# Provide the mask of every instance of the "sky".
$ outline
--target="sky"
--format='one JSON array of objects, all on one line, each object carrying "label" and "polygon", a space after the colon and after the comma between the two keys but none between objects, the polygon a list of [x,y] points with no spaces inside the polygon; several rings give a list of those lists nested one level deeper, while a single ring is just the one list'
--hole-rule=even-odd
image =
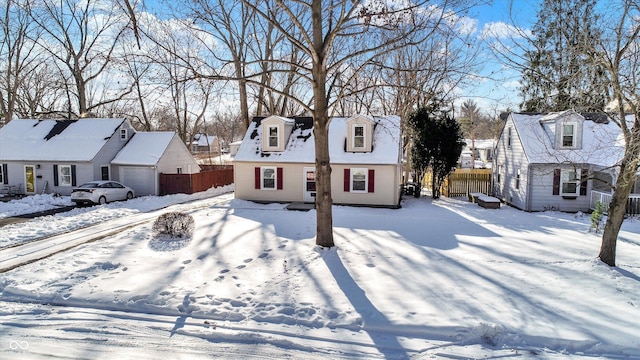
[{"label": "sky", "polygon": [[[640,255],[640,218],[625,219],[620,233],[616,268],[608,267],[596,259],[601,237],[590,230],[589,215],[554,212],[527,213],[504,205],[497,209],[484,209],[462,198],[405,198],[400,209],[333,206],[336,247],[328,250],[314,246],[315,212],[286,211],[283,204],[260,204],[234,199],[232,185],[191,195],[149,196],[98,206],[77,208],[69,212],[0,227],[0,269],[10,261],[31,262],[0,274],[0,351],[3,359],[45,358],[156,359],[162,357],[192,359],[439,359],[503,358],[534,359],[583,359],[640,358]],[[168,238],[152,232],[152,220],[167,211],[183,211],[194,218],[195,230],[188,238]],[[38,195],[7,203],[0,202],[0,217],[68,203],[69,198]],[[76,241],[77,246],[64,251],[69,241]],[[40,254],[52,256],[33,262]]]},{"label": "sky", "polygon": [[[479,63],[483,65],[468,86],[456,92],[458,96],[454,104],[459,107],[465,100],[470,99],[476,101],[482,111],[490,115],[507,109],[516,110],[521,102],[518,94],[519,74],[506,68],[500,62],[489,48],[489,43],[493,41],[493,37],[485,38],[488,32],[500,34],[504,37],[513,34],[512,28],[514,24],[527,30],[535,20],[536,10],[539,2],[535,0],[494,0],[487,4],[471,8],[467,15],[474,28],[473,35],[478,41],[475,45],[480,47]],[[163,11],[157,0],[144,0],[145,8],[152,13]],[[169,16],[165,14],[161,17]]]},{"label": "sky", "polygon": [[470,10],[468,16],[477,21],[475,35],[479,38],[482,49],[480,58],[484,65],[479,73],[480,79],[459,93],[460,98],[455,105],[459,105],[467,99],[475,101],[483,112],[493,116],[496,109],[501,112],[507,109],[518,110],[521,99],[518,92],[520,74],[505,66],[495,55],[488,45],[497,40],[505,41],[507,37],[515,34],[514,27],[519,27],[523,32],[529,30],[535,21],[538,2],[533,0],[494,0],[489,4],[476,7]]}]

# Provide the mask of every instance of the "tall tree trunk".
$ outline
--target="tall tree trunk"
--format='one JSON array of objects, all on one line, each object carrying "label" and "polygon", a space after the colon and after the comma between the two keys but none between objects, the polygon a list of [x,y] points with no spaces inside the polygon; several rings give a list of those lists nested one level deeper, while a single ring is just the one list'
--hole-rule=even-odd
[{"label": "tall tree trunk", "polygon": [[633,186],[636,172],[640,161],[640,147],[627,147],[624,158],[620,167],[620,174],[609,206],[607,220],[603,231],[601,248],[599,256],[600,260],[610,266],[615,266],[617,238],[625,215],[628,198]]},{"label": "tall tree trunk", "polygon": [[317,219],[316,238],[316,245],[324,247],[334,247],[333,235],[332,214],[331,170],[329,150],[329,143],[328,129],[330,120],[328,114],[328,102],[326,90],[326,78],[327,80],[325,41],[323,33],[322,0],[313,0],[311,7],[313,27],[313,41],[314,55],[312,71],[313,81],[314,105],[313,113],[314,121],[315,152],[316,160],[316,215]]}]

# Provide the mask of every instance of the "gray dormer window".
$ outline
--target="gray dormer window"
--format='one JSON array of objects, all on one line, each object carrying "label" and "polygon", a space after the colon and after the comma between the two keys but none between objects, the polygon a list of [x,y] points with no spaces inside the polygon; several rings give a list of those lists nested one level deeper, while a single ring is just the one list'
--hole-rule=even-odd
[{"label": "gray dormer window", "polygon": [[575,145],[575,126],[572,124],[564,124],[562,127],[562,146],[565,147],[574,147]]},{"label": "gray dormer window", "polygon": [[274,126],[268,126],[268,146],[271,147],[275,147],[273,148],[279,147],[279,141],[278,126],[272,125]]}]

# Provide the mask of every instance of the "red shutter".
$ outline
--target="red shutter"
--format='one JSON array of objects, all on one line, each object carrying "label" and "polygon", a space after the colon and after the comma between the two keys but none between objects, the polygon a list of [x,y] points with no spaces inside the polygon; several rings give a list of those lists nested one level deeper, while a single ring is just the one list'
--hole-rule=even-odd
[{"label": "red shutter", "polygon": [[588,173],[589,169],[587,168],[585,168],[581,170],[581,176],[580,191],[580,195],[587,195],[587,187]]},{"label": "red shutter", "polygon": [[559,195],[560,193],[560,184],[561,170],[559,169],[554,169],[553,186],[553,195]]},{"label": "red shutter", "polygon": [[277,184],[277,190],[282,190],[283,188],[283,168],[279,167],[277,169],[277,180],[276,178]]},{"label": "red shutter", "polygon": [[350,192],[350,170],[349,168],[345,168],[344,171],[344,192]]},{"label": "red shutter", "polygon": [[261,171],[260,167],[255,167],[255,189],[261,189],[261,185],[260,176]]},{"label": "red shutter", "polygon": [[375,174],[375,170],[373,169],[369,169],[368,172],[368,191],[369,193],[373,193],[374,192]]}]

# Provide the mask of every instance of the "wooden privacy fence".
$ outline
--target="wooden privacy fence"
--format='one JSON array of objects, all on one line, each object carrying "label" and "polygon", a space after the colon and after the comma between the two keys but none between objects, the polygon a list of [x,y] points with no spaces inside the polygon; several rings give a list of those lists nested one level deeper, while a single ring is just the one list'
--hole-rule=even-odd
[{"label": "wooden privacy fence", "polygon": [[217,187],[232,184],[234,180],[233,169],[233,165],[201,165],[201,172],[192,174],[160,174],[160,194],[164,195],[181,193],[190,194],[207,190],[213,187]]},{"label": "wooden privacy fence", "polygon": [[[491,169],[457,169],[446,178],[441,187],[441,195],[448,197],[465,197],[474,192],[490,195],[491,191]],[[423,183],[424,187],[430,189],[431,185],[432,173],[428,171]]]}]

